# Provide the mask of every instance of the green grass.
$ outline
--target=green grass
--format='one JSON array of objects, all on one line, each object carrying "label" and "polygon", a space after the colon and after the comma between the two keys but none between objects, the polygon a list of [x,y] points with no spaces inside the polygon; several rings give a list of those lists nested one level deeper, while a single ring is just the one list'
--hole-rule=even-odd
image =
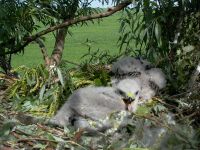
[{"label": "green grass", "polygon": [[[99,25],[96,20],[95,24],[89,23],[88,26],[84,25],[85,26],[74,26],[70,28],[71,33],[72,31],[72,36],[68,35],[65,42],[65,46],[63,55],[63,59],[79,63],[82,61],[81,56],[88,52],[88,48],[84,42],[88,39],[94,41],[92,44],[92,50],[95,51],[99,49],[103,51],[105,50],[109,50],[112,54],[119,52],[119,49],[117,45],[119,25],[120,25],[118,20],[120,16],[120,14],[116,14],[114,15],[103,19],[103,20]],[[14,68],[15,67],[22,65],[30,66],[30,67],[43,63],[43,59],[39,48],[37,44],[30,44],[30,45],[26,47],[23,55],[21,54],[13,56],[13,60],[12,64]],[[52,33],[45,35],[46,38],[45,45],[48,50],[48,52],[50,55],[52,51],[54,46],[54,41],[55,41],[54,37]]]}]

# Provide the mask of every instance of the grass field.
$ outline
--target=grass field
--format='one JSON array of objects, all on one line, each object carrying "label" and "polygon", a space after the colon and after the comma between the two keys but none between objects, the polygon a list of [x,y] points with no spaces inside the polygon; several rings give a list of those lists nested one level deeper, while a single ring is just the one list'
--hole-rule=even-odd
[{"label": "grass field", "polygon": [[[82,61],[81,58],[84,54],[88,52],[88,48],[84,42],[88,39],[94,41],[92,45],[92,50],[94,51],[98,49],[103,50],[108,50],[112,53],[116,53],[119,51],[117,45],[119,25],[120,25],[118,20],[120,16],[120,14],[116,14],[114,15],[103,19],[103,21],[99,24],[96,22],[95,24],[89,23],[88,26],[75,26],[70,28],[71,33],[72,31],[72,36],[68,35],[65,42],[65,46],[64,50],[63,59],[64,59],[78,63]],[[30,66],[34,66],[38,64],[43,63],[43,59],[39,48],[37,44],[30,44],[27,48],[26,46],[25,52],[23,55],[21,54],[13,56],[13,60],[12,64],[14,68],[15,67],[22,65]],[[53,35],[52,33],[47,35],[46,36],[45,45],[48,50],[49,54],[50,54],[54,46],[54,42],[55,40]]]}]

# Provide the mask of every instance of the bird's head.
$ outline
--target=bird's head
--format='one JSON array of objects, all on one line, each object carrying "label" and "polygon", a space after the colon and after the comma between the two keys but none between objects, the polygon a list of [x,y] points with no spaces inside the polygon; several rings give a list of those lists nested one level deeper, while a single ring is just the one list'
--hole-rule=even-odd
[{"label": "bird's head", "polygon": [[126,104],[128,104],[132,103],[135,99],[137,97],[138,97],[141,90],[141,83],[138,81],[134,79],[125,79],[121,80],[116,86],[117,92],[120,96],[121,95],[122,98]]}]

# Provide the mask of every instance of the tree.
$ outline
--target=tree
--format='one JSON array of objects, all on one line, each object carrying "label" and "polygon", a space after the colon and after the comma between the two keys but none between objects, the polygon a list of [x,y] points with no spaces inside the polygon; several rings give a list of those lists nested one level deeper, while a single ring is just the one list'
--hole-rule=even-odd
[{"label": "tree", "polygon": [[[64,48],[65,38],[67,35],[69,26],[75,25],[79,23],[83,23],[86,21],[100,18],[107,17],[131,4],[131,1],[120,1],[118,0],[114,1],[117,7],[110,8],[105,12],[101,12],[96,9],[90,7],[90,3],[94,0],[90,1],[86,0],[85,1],[75,0],[27,0],[23,1],[13,0],[11,1],[1,0],[0,3],[2,10],[0,20],[2,23],[0,24],[2,28],[0,33],[1,37],[5,37],[0,40],[0,56],[4,59],[2,62],[7,62],[7,60],[10,65],[11,57],[8,58],[9,55],[15,54],[19,52],[23,52],[25,47],[31,42],[36,41],[39,45],[43,54],[45,61],[47,67],[54,65],[55,66],[59,64],[62,57],[63,50]],[[50,58],[47,54],[45,46],[41,38],[44,35],[50,32],[55,32],[55,45]],[[48,28],[40,32],[33,34],[34,31],[38,31],[39,27],[38,24],[41,23],[46,26],[50,26]],[[11,66],[9,67],[4,66],[3,68],[6,73],[10,70]],[[13,6],[13,11],[10,10],[11,3]],[[105,0],[101,0],[102,3],[109,2]],[[5,34],[7,36],[2,36]],[[3,66],[3,63],[0,65]]]},{"label": "tree", "polygon": [[200,51],[199,53],[200,41],[200,20],[200,4],[198,0],[136,0],[133,8],[127,8],[121,20],[121,36],[119,39],[119,44],[122,50],[136,53],[136,55],[143,55],[148,58],[156,64],[162,66],[165,70],[168,76],[169,81],[171,82],[174,88],[171,88],[172,92],[176,92],[178,90],[183,89],[188,82],[187,78],[190,78],[191,73],[196,67],[199,62],[200,58]]},{"label": "tree", "polygon": [[37,12],[33,11],[31,15],[30,13],[30,9],[29,5],[26,4],[25,1],[21,2],[13,0],[1,0],[0,3],[1,10],[0,11],[0,24],[1,28],[0,33],[0,65],[5,72],[8,73],[11,68],[10,62],[11,60],[11,55],[7,55],[5,54],[6,52],[15,48],[19,46],[19,44],[23,37],[28,35],[36,29],[36,26],[32,17]]}]

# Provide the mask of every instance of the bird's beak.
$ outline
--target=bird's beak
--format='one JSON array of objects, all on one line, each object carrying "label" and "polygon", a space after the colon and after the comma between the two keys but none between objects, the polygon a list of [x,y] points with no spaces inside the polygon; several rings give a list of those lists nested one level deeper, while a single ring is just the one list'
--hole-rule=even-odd
[{"label": "bird's beak", "polygon": [[132,112],[136,112],[138,107],[139,97],[139,95],[137,95],[134,100],[134,102],[130,103],[127,108],[128,111]]},{"label": "bird's beak", "polygon": [[134,99],[135,97],[135,95],[129,92],[127,94],[128,97]]},{"label": "bird's beak", "polygon": [[127,104],[131,104],[135,99],[135,98],[134,94],[130,93],[127,93],[126,97],[123,98],[124,102]]}]

